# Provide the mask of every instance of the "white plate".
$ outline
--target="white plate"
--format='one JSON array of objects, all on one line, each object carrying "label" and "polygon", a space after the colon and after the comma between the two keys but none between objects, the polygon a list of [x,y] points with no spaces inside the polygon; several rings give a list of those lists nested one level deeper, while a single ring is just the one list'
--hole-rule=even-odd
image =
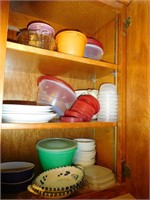
[{"label": "white plate", "polygon": [[2,116],[2,118],[4,122],[17,123],[43,123],[47,122],[54,118],[57,114],[53,113],[43,114],[35,114],[37,115],[31,114],[15,114],[9,113],[7,114],[3,113]]},{"label": "white plate", "polygon": [[3,104],[2,108],[2,112],[5,113],[37,113],[44,112],[48,112],[52,111],[52,106],[44,106],[30,105],[26,105],[10,104]]}]

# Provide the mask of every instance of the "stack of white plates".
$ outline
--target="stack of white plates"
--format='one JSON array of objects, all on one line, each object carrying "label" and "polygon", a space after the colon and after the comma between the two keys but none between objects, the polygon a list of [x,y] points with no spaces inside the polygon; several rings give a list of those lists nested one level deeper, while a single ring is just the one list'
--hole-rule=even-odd
[{"label": "stack of white plates", "polygon": [[45,106],[29,105],[7,104],[3,104],[2,109],[2,116],[3,122],[18,123],[44,123],[49,121],[54,118],[57,114],[53,112],[51,106]]},{"label": "stack of white plates", "polygon": [[85,176],[85,180],[86,180],[89,187],[89,189],[94,190],[103,190],[113,185],[116,181],[115,176],[111,169],[97,165],[92,165],[94,166],[91,166],[84,168]]},{"label": "stack of white plates", "polygon": [[101,86],[99,92],[98,100],[100,104],[100,110],[98,114],[98,119],[96,120],[100,121],[115,122],[116,122],[118,118],[118,97],[116,87],[114,84],[104,84],[102,85]]},{"label": "stack of white plates", "polygon": [[96,152],[96,148],[95,150],[96,145],[95,144],[95,140],[91,139],[83,138],[77,138],[79,139],[75,139],[73,140],[77,141],[77,149],[74,156],[73,163],[73,164],[78,165],[80,165],[84,167],[94,165],[96,158],[95,160]]}]

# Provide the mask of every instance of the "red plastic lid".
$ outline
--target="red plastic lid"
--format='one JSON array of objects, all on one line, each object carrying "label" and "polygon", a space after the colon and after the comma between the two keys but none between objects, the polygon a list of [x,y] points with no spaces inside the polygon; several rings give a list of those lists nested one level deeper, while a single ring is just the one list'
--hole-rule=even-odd
[{"label": "red plastic lid", "polygon": [[66,122],[82,122],[84,120],[81,118],[71,117],[61,116],[60,119],[61,121]]},{"label": "red plastic lid", "polygon": [[89,44],[93,44],[98,46],[103,49],[103,44],[99,41],[93,38],[89,38],[91,37],[87,38],[87,43]]},{"label": "red plastic lid", "polygon": [[100,111],[100,105],[97,99],[91,95],[87,95],[89,94],[85,95],[82,95],[77,98],[77,102],[79,100],[87,103],[93,107],[94,107],[95,111],[94,115],[95,114],[98,113],[99,109]]},{"label": "red plastic lid", "polygon": [[75,93],[75,92],[71,86],[69,84],[62,80],[54,77],[53,76],[49,76],[43,75],[45,76],[40,76],[37,80],[38,86],[39,84],[42,80],[48,79],[46,80],[51,80],[62,84],[69,88],[70,89]]},{"label": "red plastic lid", "polygon": [[67,110],[66,109],[65,114],[64,116],[71,117],[82,118],[84,122],[85,121],[89,121],[92,119],[90,118],[89,118],[85,115],[78,112],[79,111],[71,110]]},{"label": "red plastic lid", "polygon": [[91,115],[94,115],[96,111],[95,112],[95,108],[88,103],[84,101],[81,101],[77,99],[73,105],[72,108],[76,108],[75,107],[79,109],[80,111],[80,109],[83,110],[84,110]]}]

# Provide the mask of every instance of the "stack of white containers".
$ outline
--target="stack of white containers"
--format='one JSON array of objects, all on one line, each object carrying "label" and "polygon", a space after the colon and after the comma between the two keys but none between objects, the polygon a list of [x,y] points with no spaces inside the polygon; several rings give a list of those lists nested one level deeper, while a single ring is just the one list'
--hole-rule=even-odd
[{"label": "stack of white containers", "polygon": [[100,104],[100,111],[99,111],[97,120],[100,121],[112,122],[116,122],[118,118],[118,98],[116,86],[113,84],[106,83],[102,85],[101,86],[99,90],[98,100]]},{"label": "stack of white containers", "polygon": [[86,138],[78,138],[73,140],[77,141],[77,149],[74,156],[73,163],[75,165],[80,165],[84,167],[94,165],[96,160],[95,155],[96,157],[96,149],[95,140]]}]

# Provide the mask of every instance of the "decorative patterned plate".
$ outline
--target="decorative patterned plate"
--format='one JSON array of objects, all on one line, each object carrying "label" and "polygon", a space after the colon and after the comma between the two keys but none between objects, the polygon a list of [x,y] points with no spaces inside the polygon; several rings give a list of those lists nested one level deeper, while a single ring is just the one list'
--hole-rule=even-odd
[{"label": "decorative patterned plate", "polygon": [[80,188],[78,187],[77,187],[71,190],[65,191],[55,192],[51,192],[41,191],[31,186],[33,185],[29,185],[28,187],[28,191],[29,191],[34,194],[43,197],[50,199],[50,198],[55,199],[60,199],[65,198],[72,194],[74,192]]},{"label": "decorative patterned plate", "polygon": [[32,184],[32,188],[39,190],[37,191],[54,192],[58,192],[74,190],[82,184],[84,176],[84,172],[81,168],[73,166],[69,166],[67,167],[63,167],[57,168],[50,170],[46,171],[42,173],[34,180]]}]

